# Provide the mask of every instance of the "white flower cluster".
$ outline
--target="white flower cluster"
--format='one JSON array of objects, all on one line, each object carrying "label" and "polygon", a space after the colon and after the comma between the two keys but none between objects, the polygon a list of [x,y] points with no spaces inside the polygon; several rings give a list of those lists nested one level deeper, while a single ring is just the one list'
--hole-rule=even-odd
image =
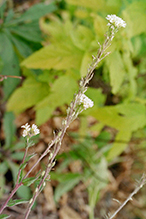
[{"label": "white flower cluster", "polygon": [[126,27],[126,22],[124,20],[117,16],[113,14],[114,15],[107,15],[106,19],[110,22],[108,24],[106,24],[112,28],[112,29],[116,27],[117,28],[125,27],[124,28]]},{"label": "white flower cluster", "polygon": [[92,100],[88,98],[85,94],[82,94],[79,101],[79,105],[82,104],[83,104],[84,109],[87,110],[85,109],[89,108],[93,107],[94,104]]},{"label": "white flower cluster", "polygon": [[26,124],[21,126],[21,128],[25,128],[24,129],[22,136],[24,137],[28,136],[31,137],[40,133],[40,131],[34,123],[31,128],[30,125],[29,126],[27,122]]}]

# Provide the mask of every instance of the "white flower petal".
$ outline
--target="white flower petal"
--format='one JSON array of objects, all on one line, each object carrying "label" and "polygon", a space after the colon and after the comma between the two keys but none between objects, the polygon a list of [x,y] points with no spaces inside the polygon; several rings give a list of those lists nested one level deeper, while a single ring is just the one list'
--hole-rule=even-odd
[{"label": "white flower petal", "polygon": [[89,108],[93,107],[94,104],[92,100],[88,98],[85,94],[82,94],[79,101],[79,105],[82,104],[83,104],[84,109],[87,110],[85,109]]},{"label": "white flower petal", "polygon": [[124,27],[125,29],[126,25],[126,22],[124,20],[117,16],[113,14],[111,15],[107,15],[106,19],[110,22],[106,25],[110,26],[114,25],[117,29],[118,28]]}]

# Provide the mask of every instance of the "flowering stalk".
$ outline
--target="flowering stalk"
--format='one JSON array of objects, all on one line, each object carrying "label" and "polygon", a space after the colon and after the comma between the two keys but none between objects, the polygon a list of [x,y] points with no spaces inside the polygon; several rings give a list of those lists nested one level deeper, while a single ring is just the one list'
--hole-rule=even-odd
[{"label": "flowering stalk", "polygon": [[25,129],[24,130],[22,135],[23,137],[27,137],[26,142],[26,147],[24,155],[21,163],[20,166],[17,176],[16,183],[14,188],[9,196],[5,202],[2,206],[0,210],[0,214],[1,214],[3,210],[7,207],[8,203],[13,196],[19,188],[20,187],[24,184],[23,183],[22,181],[26,178],[24,177],[21,179],[20,177],[23,170],[25,166],[23,165],[25,165],[25,161],[26,159],[29,146],[32,146],[32,143],[30,142],[30,138],[35,135],[39,134],[39,130],[35,124],[32,125],[32,128],[30,128],[30,125],[26,124],[24,126],[20,126]]},{"label": "flowering stalk", "polygon": [[[50,143],[47,148],[36,162],[26,174],[22,179],[20,183],[19,184],[17,179],[17,188],[19,188],[22,184],[23,186],[23,182],[40,161],[49,153],[50,153],[47,166],[45,170],[46,171],[42,171],[39,184],[35,190],[33,196],[29,202],[24,218],[27,219],[30,213],[32,207],[37,197],[44,187],[45,186],[45,182],[48,180],[48,176],[53,166],[55,165],[54,160],[60,149],[62,141],[67,129],[72,121],[75,120],[80,113],[88,108],[93,107],[93,101],[88,98],[85,94],[89,82],[93,77],[94,73],[93,72],[97,66],[99,62],[109,54],[110,53],[105,51],[110,45],[110,44],[113,39],[115,34],[120,27],[125,27],[126,24],[122,22],[125,22],[120,18],[119,18],[115,15],[108,15],[106,19],[110,22],[108,24],[109,30],[105,36],[105,41],[102,46],[99,43],[100,47],[96,56],[95,58],[93,55],[93,61],[88,69],[86,77],[81,79],[78,92],[75,96],[73,100],[67,110],[67,116],[65,120],[63,120],[61,129],[59,132]],[[24,135],[22,136],[27,138],[27,144],[29,145],[29,141],[32,136],[37,134],[40,132],[34,124],[31,129],[30,127],[31,126],[27,124],[21,127],[24,128],[23,134]],[[53,146],[53,152],[50,152],[50,150]],[[5,208],[8,202],[4,205],[4,206],[2,210]],[[15,188],[12,193],[16,192]],[[18,173],[18,176],[20,176],[20,173]],[[22,162],[24,162],[24,158]]]},{"label": "flowering stalk", "polygon": [[113,215],[109,216],[108,215],[106,219],[113,219],[123,208],[128,202],[132,200],[133,196],[138,193],[141,188],[146,184],[146,176],[144,173],[143,175],[140,180],[140,181],[135,189],[128,197],[123,203],[124,204],[121,204],[119,208],[115,211]]},{"label": "flowering stalk", "polygon": [[[67,116],[65,120],[63,122],[63,126],[61,130],[58,134],[53,142],[53,144],[48,147],[50,151],[51,146],[54,146],[54,151],[52,154],[51,160],[48,161],[48,164],[43,178],[29,203],[26,213],[24,218],[27,219],[33,205],[37,197],[41,191],[39,190],[45,185],[45,181],[54,164],[53,160],[54,160],[60,149],[62,140],[67,129],[72,121],[76,119],[79,114],[80,113],[88,108],[93,107],[94,104],[93,101],[88,98],[84,93],[86,92],[88,83],[93,77],[93,72],[97,66],[99,62],[109,54],[110,53],[105,53],[106,50],[110,44],[113,39],[114,35],[117,31],[117,29],[121,27],[125,27],[126,24],[122,25],[123,20],[122,19],[117,17],[117,21],[116,23],[116,18],[111,15],[111,17],[107,16],[107,20],[110,20],[110,23],[108,23],[109,28],[109,32],[106,35],[105,41],[102,47],[101,46],[101,45],[96,57],[93,57],[93,61],[90,66],[88,70],[87,75],[86,77],[81,79],[80,83],[79,90],[74,99],[71,103],[67,110]],[[48,153],[48,149],[46,149],[46,152],[44,152],[45,156],[47,151]],[[113,22],[114,19],[114,24]]]}]

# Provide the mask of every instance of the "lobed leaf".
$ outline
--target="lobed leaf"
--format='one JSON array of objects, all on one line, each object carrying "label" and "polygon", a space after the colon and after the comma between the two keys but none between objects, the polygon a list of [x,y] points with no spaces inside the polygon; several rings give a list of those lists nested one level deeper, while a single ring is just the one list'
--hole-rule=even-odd
[{"label": "lobed leaf", "polygon": [[145,32],[146,33],[145,23],[146,17],[145,9],[146,7],[146,2],[142,0],[138,1],[134,1],[125,8],[122,13],[123,15],[124,20],[126,20],[127,24],[127,29],[128,37],[131,38],[135,36]]},{"label": "lobed leaf", "polygon": [[10,32],[19,36],[22,38],[27,39],[25,40],[31,41],[36,43],[40,43],[42,40],[41,31],[40,31],[38,22],[32,22],[34,23],[30,23],[17,26],[11,27],[10,28]]},{"label": "lobed leaf", "polygon": [[52,113],[56,108],[56,107],[60,106],[64,104],[70,103],[70,100],[71,102],[73,96],[77,89],[77,85],[76,80],[69,76],[65,75],[63,76],[62,76],[57,79],[56,80],[52,86],[50,95],[49,95],[45,98],[39,103],[37,104],[36,109],[36,120],[38,125],[39,125],[46,121],[52,114]]},{"label": "lobed leaf", "polygon": [[128,103],[126,104],[122,104],[114,106],[108,106],[101,108],[95,109],[95,108],[89,113],[93,116],[98,120],[104,124],[114,128],[118,131],[113,146],[109,152],[107,159],[111,159],[118,155],[126,148],[129,141],[131,137],[133,131],[135,131],[140,128],[144,127],[146,125],[146,121],[145,116],[146,108],[143,104],[135,103]]},{"label": "lobed leaf", "polygon": [[30,79],[26,79],[22,87],[18,88],[12,95],[9,100],[7,106],[8,111],[12,111],[16,113],[20,113],[21,112],[29,107],[31,107],[38,103],[41,100],[48,94],[49,87],[47,83],[43,83],[39,82],[36,80],[32,78],[28,78]]},{"label": "lobed leaf", "polygon": [[68,44],[65,42],[60,41],[60,43],[53,44],[45,47],[38,51],[34,53],[22,62],[22,66],[24,66],[28,68],[38,69],[50,69],[52,68],[58,70],[63,69],[78,68],[80,65],[82,56],[82,52],[75,47],[75,46]]},{"label": "lobed leaf", "polygon": [[41,17],[53,12],[54,11],[57,9],[56,5],[52,2],[51,4],[47,4],[41,3],[36,4],[31,7],[24,13],[22,15],[19,19],[16,19],[20,22],[21,20],[21,22],[32,21],[39,20],[40,17],[41,19]]}]

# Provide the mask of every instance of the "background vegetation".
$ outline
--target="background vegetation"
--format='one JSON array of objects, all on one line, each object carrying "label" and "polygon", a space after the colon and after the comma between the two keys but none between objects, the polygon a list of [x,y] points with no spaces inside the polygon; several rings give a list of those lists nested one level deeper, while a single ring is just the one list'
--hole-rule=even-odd
[{"label": "background vegetation", "polygon": [[[51,184],[47,186],[54,193],[55,205],[53,199],[48,201],[50,208],[43,209],[44,215],[55,213],[62,218],[66,217],[63,203],[73,209],[73,213],[78,212],[78,218],[102,218],[104,214],[114,210],[117,206],[111,198],[116,198],[122,202],[134,187],[134,179],[139,179],[141,173],[145,172],[145,162],[143,156],[145,155],[146,131],[146,30],[145,22],[146,18],[146,0],[91,0],[67,0],[63,1],[53,1],[46,5],[46,1],[41,1],[30,7],[29,2],[27,11],[24,4],[20,5],[12,5],[12,1],[2,1],[0,9],[0,63],[1,75],[16,76],[23,76],[23,80],[11,78],[1,81],[1,120],[2,126],[1,130],[2,136],[0,160],[1,188],[1,199],[8,192],[11,186],[6,187],[7,183],[13,179],[13,183],[23,154],[24,143],[21,139],[20,126],[27,122],[36,124],[40,126],[41,132],[37,147],[32,148],[38,151],[38,155],[43,151],[51,137],[53,130],[58,131],[62,120],[66,113],[66,109],[78,87],[79,79],[85,76],[89,65],[99,46],[97,42],[103,43],[108,21],[104,18],[109,14],[115,14],[123,18],[127,24],[126,28],[118,32],[109,50],[111,54],[102,61],[98,67],[86,93],[94,102],[94,107],[84,112],[77,121],[73,123],[68,132],[57,160],[57,165],[51,175]],[[140,206],[136,203],[132,212],[127,210],[121,213],[121,218],[143,219],[146,215],[144,208],[146,201],[143,196],[144,192],[139,196]],[[22,187],[17,193],[18,197],[31,198],[31,191],[26,187]],[[79,204],[78,196],[82,197],[82,204]],[[45,189],[44,196],[48,193]],[[121,189],[124,195],[121,197]],[[29,164],[25,171],[30,168]],[[56,206],[61,210],[57,211]]]}]

